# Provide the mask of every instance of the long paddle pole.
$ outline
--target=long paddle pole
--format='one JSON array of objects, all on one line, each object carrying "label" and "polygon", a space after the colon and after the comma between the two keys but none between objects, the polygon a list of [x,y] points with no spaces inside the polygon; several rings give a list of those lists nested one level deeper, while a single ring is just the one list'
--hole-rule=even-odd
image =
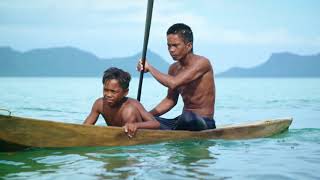
[{"label": "long paddle pole", "polygon": [[[144,69],[146,57],[148,43],[150,30],[152,15],[153,4],[154,0],[148,0],[147,10],[145,26],[144,40],[142,54],[142,63],[143,69]],[[139,86],[138,89],[137,100],[140,101],[141,95],[142,86],[143,80],[144,72],[143,70],[141,71],[140,72]]]}]

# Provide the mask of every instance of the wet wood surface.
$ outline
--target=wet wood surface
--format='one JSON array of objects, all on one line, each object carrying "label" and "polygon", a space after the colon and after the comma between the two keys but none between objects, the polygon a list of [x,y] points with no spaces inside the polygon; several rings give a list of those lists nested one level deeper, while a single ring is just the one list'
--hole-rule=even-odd
[{"label": "wet wood surface", "polygon": [[0,115],[0,151],[16,150],[28,147],[44,147],[48,148],[52,147],[56,148],[61,147],[76,147],[99,146],[123,146],[154,143],[173,140],[192,139],[246,139],[268,137],[282,132],[288,129],[292,122],[292,118],[271,119],[237,124],[232,125],[218,126],[217,129],[200,131],[175,131],[161,130],[139,129],[133,138],[129,138],[121,127],[99,126],[85,125],[66,123],[36,119],[11,116],[6,116]]}]

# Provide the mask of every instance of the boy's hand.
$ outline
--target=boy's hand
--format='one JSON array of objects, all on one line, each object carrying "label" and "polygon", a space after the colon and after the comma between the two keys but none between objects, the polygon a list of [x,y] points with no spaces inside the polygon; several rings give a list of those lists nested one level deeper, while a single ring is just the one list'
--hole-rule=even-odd
[{"label": "boy's hand", "polygon": [[135,134],[138,128],[137,124],[135,123],[126,123],[123,127],[125,132],[129,138],[132,138]]}]

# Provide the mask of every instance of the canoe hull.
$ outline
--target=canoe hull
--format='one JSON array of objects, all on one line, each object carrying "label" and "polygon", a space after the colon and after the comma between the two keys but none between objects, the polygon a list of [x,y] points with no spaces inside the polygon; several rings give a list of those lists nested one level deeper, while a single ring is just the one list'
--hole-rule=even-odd
[{"label": "canoe hull", "polygon": [[142,129],[138,130],[134,138],[128,138],[121,127],[95,126],[56,122],[52,121],[40,120],[11,116],[4,116],[0,115],[0,151],[7,151],[29,147],[55,147],[76,147],[99,146],[123,146],[154,143],[172,140],[191,139],[245,139],[267,137],[280,133],[288,129],[292,121],[292,118],[288,118],[268,120],[258,121],[233,125],[224,126],[213,130],[196,131],[175,131],[153,130]]}]

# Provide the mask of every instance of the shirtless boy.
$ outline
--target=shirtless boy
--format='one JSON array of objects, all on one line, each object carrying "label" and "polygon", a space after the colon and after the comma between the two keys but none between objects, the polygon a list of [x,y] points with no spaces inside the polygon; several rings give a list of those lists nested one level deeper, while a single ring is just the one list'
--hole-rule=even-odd
[{"label": "shirtless boy", "polygon": [[112,67],[108,69],[104,72],[103,81],[103,97],[97,99],[94,103],[92,109],[90,113],[86,119],[83,124],[91,125],[95,124],[100,114],[102,115],[106,122],[110,126],[116,126],[123,127],[128,136],[132,137],[138,129],[159,129],[160,124],[154,118],[151,114],[146,111],[139,101],[128,97],[126,97],[128,93],[129,89],[129,85],[131,78],[130,74],[120,69]]}]

